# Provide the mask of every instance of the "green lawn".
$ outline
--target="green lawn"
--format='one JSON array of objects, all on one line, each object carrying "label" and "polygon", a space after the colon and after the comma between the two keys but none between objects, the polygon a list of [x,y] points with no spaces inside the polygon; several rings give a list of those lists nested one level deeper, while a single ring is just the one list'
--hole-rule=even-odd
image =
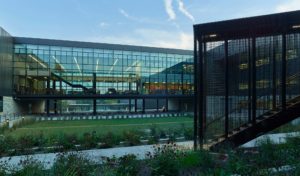
[{"label": "green lawn", "polygon": [[7,135],[11,135],[14,137],[18,137],[24,135],[37,135],[42,133],[46,136],[50,136],[59,134],[63,133],[81,135],[86,132],[91,132],[96,131],[97,134],[105,134],[110,131],[116,134],[120,134],[126,130],[138,130],[143,131],[150,128],[153,124],[159,129],[167,131],[170,130],[174,130],[182,128],[183,124],[187,128],[191,128],[194,120],[190,117],[169,117],[167,118],[158,118],[136,119],[124,119],[102,120],[89,120],[67,121],[48,121],[36,122],[33,124],[22,127],[12,131],[6,132]]}]

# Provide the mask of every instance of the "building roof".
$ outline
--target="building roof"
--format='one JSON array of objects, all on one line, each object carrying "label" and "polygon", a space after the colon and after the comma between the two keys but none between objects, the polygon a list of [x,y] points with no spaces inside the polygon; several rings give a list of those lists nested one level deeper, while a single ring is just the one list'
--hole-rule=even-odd
[{"label": "building roof", "polygon": [[103,49],[120,50],[142,52],[147,52],[166,53],[175,54],[188,55],[192,55],[194,51],[190,50],[175,49],[165,48],[152,47],[142,46],[124,45],[114,44],[100,43],[88,42],[76,41],[58,40],[50,39],[32,38],[18,37],[14,37],[14,43],[17,44],[24,44],[43,45],[56,46],[71,47],[82,48]]}]

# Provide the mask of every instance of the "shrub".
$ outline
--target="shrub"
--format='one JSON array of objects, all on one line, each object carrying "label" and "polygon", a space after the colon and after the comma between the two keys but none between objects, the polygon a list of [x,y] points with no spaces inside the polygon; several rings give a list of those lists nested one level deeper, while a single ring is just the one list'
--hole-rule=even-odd
[{"label": "shrub", "polygon": [[196,172],[200,172],[204,175],[209,175],[209,171],[215,170],[214,169],[214,167],[215,163],[214,163],[212,158],[209,153],[209,152],[201,150],[197,150],[199,151],[185,151],[182,153],[180,158],[178,158],[181,170],[190,169],[195,169],[199,170]]},{"label": "shrub", "polygon": [[141,143],[140,138],[141,137],[138,131],[123,131],[123,138],[126,144],[126,145],[131,146],[139,145]]},{"label": "shrub", "polygon": [[61,176],[66,175],[76,175],[80,176],[91,175],[91,173],[94,173],[96,169],[96,164],[85,156],[84,156],[80,154],[72,153],[69,154],[63,153],[62,154],[58,154],[57,158],[54,164],[52,169],[53,175]]},{"label": "shrub", "polygon": [[109,132],[101,137],[100,138],[101,146],[99,147],[104,148],[109,148],[114,146],[119,145],[120,141],[120,137],[111,132]]},{"label": "shrub", "polygon": [[166,132],[164,130],[160,130],[160,132],[159,137],[162,138],[167,138]]},{"label": "shrub", "polygon": [[38,132],[40,133],[35,137],[35,142],[34,146],[41,147],[39,148],[44,147],[47,145],[48,141],[48,139],[47,139],[42,131]]},{"label": "shrub", "polygon": [[96,133],[95,131],[91,133],[84,133],[83,136],[82,143],[82,147],[86,149],[93,148],[95,148],[97,145],[98,137],[97,139]]},{"label": "shrub", "polygon": [[2,156],[6,153],[9,148],[7,145],[6,141],[5,140],[5,136],[4,135],[0,135],[0,156]]},{"label": "shrub", "polygon": [[194,132],[193,128],[188,128],[184,129],[184,136],[186,140],[193,140],[194,136]]},{"label": "shrub", "polygon": [[23,152],[34,147],[35,141],[34,137],[30,135],[22,135],[24,136],[20,136],[17,141],[17,148],[21,150],[21,152]]},{"label": "shrub", "polygon": [[43,163],[42,163],[39,161],[30,157],[29,157],[24,160],[21,160],[19,164],[21,167],[21,169],[19,170],[12,171],[13,174],[11,175],[30,176],[32,175],[37,176],[44,176],[45,174],[45,169]]},{"label": "shrub", "polygon": [[159,141],[159,136],[150,136],[148,139],[148,144],[157,144]]},{"label": "shrub", "polygon": [[75,148],[75,144],[78,143],[78,140],[76,135],[74,134],[61,134],[58,136],[58,140],[57,142],[59,143],[56,143],[64,149],[61,149],[65,151],[66,150],[73,149]]},{"label": "shrub", "polygon": [[131,154],[130,154],[119,158],[118,161],[117,175],[126,175],[130,176],[133,175],[137,175],[140,169],[140,162],[142,161],[137,160],[136,156]]},{"label": "shrub", "polygon": [[179,171],[179,165],[178,158],[180,157],[179,152],[177,149],[177,148],[176,144],[166,144],[168,145],[158,146],[154,148],[154,152],[151,156],[151,154],[148,154],[148,158],[149,156],[151,160],[150,168],[151,166],[152,171],[152,175],[157,175],[174,176],[178,175]]},{"label": "shrub", "polygon": [[0,124],[0,134],[4,134],[6,130],[7,131],[9,128],[9,124],[7,122],[3,122],[5,123]]}]

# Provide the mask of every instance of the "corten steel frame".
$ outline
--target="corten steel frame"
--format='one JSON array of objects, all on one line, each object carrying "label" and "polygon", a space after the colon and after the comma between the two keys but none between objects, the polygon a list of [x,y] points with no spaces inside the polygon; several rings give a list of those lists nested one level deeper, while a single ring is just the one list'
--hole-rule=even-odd
[{"label": "corten steel frame", "polygon": [[[258,130],[254,128],[266,128],[261,125],[256,125],[260,116],[271,110],[280,109],[281,113],[295,116],[295,109],[286,109],[288,101],[300,95],[300,66],[300,51],[299,47],[300,43],[300,11],[290,12],[254,17],[210,23],[194,25],[194,52],[195,94],[194,121],[194,148],[200,146],[202,149],[204,143],[208,143],[217,138],[227,138],[234,130],[246,124],[251,124],[253,131],[268,131],[266,130]],[[247,141],[247,139],[237,139],[236,144],[241,144]],[[214,123],[220,126],[208,126]],[[281,123],[286,123],[286,120],[282,120]],[[209,136],[211,132],[213,137]]]}]

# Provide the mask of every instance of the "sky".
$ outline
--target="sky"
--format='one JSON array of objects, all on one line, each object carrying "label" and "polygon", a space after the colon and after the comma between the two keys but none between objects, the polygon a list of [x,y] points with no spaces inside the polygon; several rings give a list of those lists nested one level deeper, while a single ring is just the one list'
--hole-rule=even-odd
[{"label": "sky", "polygon": [[68,40],[107,43],[149,46],[169,48],[188,49],[193,49],[193,24],[197,24],[224,20],[268,14],[296,10],[300,10],[300,0],[0,0],[0,26],[14,36]]}]

